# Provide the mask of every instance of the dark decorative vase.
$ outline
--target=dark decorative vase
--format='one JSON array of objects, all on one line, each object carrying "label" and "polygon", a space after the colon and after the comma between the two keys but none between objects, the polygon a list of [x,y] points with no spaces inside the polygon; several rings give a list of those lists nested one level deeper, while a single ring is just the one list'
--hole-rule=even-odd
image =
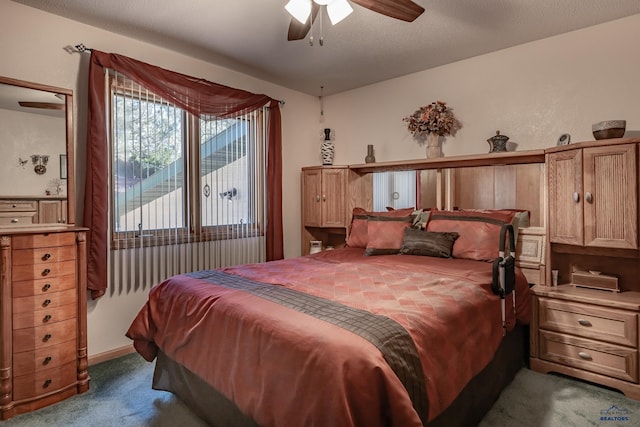
[{"label": "dark decorative vase", "polygon": [[488,139],[487,141],[490,145],[490,153],[499,152],[504,152],[508,151],[507,148],[507,142],[509,139],[509,137],[504,135],[500,135],[500,130],[496,130],[496,135]]},{"label": "dark decorative vase", "polygon": [[374,149],[373,145],[368,145],[367,148],[367,155],[365,158],[365,163],[375,163],[376,160],[374,154]]}]

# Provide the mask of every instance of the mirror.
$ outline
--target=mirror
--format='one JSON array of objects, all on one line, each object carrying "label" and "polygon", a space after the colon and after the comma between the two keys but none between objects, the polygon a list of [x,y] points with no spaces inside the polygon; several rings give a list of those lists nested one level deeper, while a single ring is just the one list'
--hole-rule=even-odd
[{"label": "mirror", "polygon": [[11,226],[22,226],[32,224],[75,223],[74,184],[73,121],[73,95],[71,90],[44,85],[0,76],[0,227]]}]

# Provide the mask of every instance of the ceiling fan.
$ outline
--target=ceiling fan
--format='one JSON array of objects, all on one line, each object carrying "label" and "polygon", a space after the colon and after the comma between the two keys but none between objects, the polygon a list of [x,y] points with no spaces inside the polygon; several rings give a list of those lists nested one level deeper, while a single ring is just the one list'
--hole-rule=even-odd
[{"label": "ceiling fan", "polygon": [[[335,25],[351,13],[353,10],[347,0],[290,0],[285,8],[293,17],[290,24],[288,32],[288,41],[304,39],[310,30],[313,23],[321,6],[326,6],[329,17],[333,25]],[[354,3],[378,13],[397,19],[409,22],[413,21],[423,13],[425,9],[411,0],[350,0]]]}]

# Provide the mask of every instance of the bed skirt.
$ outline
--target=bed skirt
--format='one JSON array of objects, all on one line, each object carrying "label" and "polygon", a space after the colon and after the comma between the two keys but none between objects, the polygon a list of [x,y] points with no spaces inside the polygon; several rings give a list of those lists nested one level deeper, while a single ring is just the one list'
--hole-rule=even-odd
[{"label": "bed skirt", "polygon": [[[494,404],[501,392],[513,379],[515,375],[524,365],[528,351],[528,326],[518,325],[503,340],[494,357],[487,367],[471,380],[452,404],[427,426],[429,427],[444,426],[448,427],[477,425]],[[259,427],[255,422],[246,416],[228,399],[196,375],[160,351],[157,357],[152,388],[171,392],[177,396],[195,413],[210,425],[216,427],[224,426],[239,427]]]}]

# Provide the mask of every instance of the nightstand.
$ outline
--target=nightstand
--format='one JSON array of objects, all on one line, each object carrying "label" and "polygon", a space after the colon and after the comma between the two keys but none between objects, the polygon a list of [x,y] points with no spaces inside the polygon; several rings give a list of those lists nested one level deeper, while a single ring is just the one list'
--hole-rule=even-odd
[{"label": "nightstand", "polygon": [[640,292],[613,292],[580,288],[569,285],[561,285],[557,287],[539,286],[533,287],[533,305],[531,329],[531,369],[542,373],[557,372],[620,390],[630,398],[640,400],[640,390],[638,356],[639,341],[638,336],[640,313]]}]

